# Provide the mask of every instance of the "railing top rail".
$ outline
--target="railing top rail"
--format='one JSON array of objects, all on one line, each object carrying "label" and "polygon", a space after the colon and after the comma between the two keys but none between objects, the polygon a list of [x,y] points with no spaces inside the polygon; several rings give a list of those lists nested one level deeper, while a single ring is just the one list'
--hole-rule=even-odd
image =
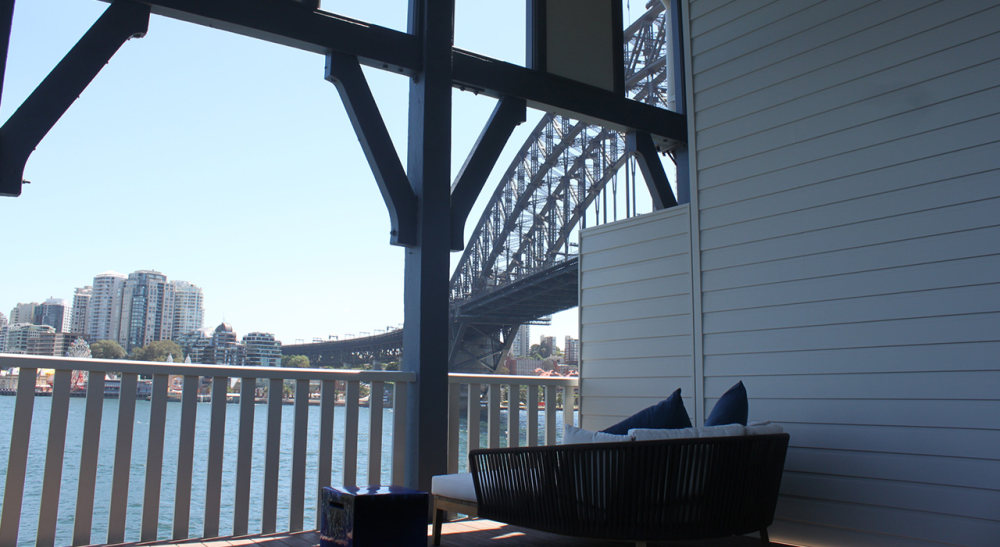
[{"label": "railing top rail", "polygon": [[415,382],[417,375],[412,372],[298,368],[239,366],[154,362],[123,360],[39,356],[28,355],[0,354],[0,369],[15,367],[104,372],[110,371],[146,375],[182,375],[212,377],[216,376],[267,379],[273,378],[282,379],[362,381],[403,382],[410,383]]},{"label": "railing top rail", "polygon": [[579,386],[579,377],[558,377],[511,375],[487,374],[453,373],[449,373],[449,383],[456,384],[466,384],[470,383],[487,384],[508,384],[531,385],[542,385],[546,386],[550,385],[565,386]]}]

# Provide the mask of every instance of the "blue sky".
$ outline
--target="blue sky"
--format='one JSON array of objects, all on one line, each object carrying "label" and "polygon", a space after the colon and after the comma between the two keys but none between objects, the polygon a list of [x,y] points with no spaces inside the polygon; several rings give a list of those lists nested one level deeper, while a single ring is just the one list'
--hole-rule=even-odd
[{"label": "blue sky", "polygon": [[[0,212],[5,234],[0,272],[0,310],[6,315],[16,302],[41,301],[49,297],[71,299],[75,287],[90,284],[95,274],[111,269],[126,273],[140,269],[157,269],[172,279],[189,280],[205,289],[206,327],[228,320],[240,335],[253,331],[275,332],[284,342],[368,331],[402,323],[403,248],[388,245],[389,218],[335,88],[323,79],[324,57],[153,15],[146,38],[129,40],[41,143],[28,162],[24,177],[32,182],[18,198],[0,197]],[[0,112],[4,121],[107,6],[95,0],[24,0],[17,2]],[[456,1],[456,46],[523,65],[524,3]],[[494,100],[456,91],[453,96],[453,173],[458,170],[493,107]],[[407,78],[373,70],[365,70],[405,166]],[[407,1],[364,2],[323,0],[323,9],[405,31]],[[486,198],[541,113],[529,110],[528,121],[514,134],[484,191]],[[551,327],[534,327],[532,336],[576,334],[576,309],[557,315]],[[466,228],[473,230],[485,200],[481,199]]]}]

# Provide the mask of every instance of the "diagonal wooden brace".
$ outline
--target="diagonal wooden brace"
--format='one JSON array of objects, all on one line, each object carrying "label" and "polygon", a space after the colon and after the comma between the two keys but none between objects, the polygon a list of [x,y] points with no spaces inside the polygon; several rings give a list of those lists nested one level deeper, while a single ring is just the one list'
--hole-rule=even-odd
[{"label": "diagonal wooden brace", "polygon": [[417,226],[416,197],[394,147],[383,119],[356,56],[335,52],[327,54],[326,79],[335,85],[342,99],[349,118],[376,180],[389,214],[391,223],[391,244],[411,247],[417,243]]},{"label": "diagonal wooden brace", "polygon": [[24,169],[29,156],[49,131],[129,37],[142,37],[148,29],[149,6],[124,0],[118,0],[112,3],[77,43],[20,106],[0,129],[0,195],[20,196]]},{"label": "diagonal wooden brace", "polygon": [[463,250],[465,222],[489,175],[515,127],[526,120],[526,100],[519,98],[501,98],[460,171],[451,191],[451,250]]},{"label": "diagonal wooden brace", "polygon": [[637,156],[638,164],[650,193],[654,210],[659,210],[676,206],[678,203],[671,188],[650,134],[638,131],[633,131],[626,134],[626,145],[628,153]]}]

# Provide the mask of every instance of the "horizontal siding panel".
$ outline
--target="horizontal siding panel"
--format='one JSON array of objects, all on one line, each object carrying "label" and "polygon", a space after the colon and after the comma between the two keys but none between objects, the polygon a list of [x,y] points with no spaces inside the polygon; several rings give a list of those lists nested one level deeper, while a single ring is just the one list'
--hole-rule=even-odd
[{"label": "horizontal siding panel", "polygon": [[[868,197],[894,195],[900,191],[916,191],[924,185],[942,185],[950,189],[953,194],[962,195],[964,178],[997,170],[997,158],[1000,153],[1000,141],[942,154],[937,154],[884,168],[864,172],[833,180],[825,180],[794,188],[786,188],[779,193],[763,194],[740,201],[715,206],[702,212],[700,221],[703,237],[718,237],[716,229],[733,226],[727,234],[737,238],[740,223],[759,220],[782,222],[785,215],[810,213],[820,207],[856,201]],[[766,186],[769,181],[760,181],[760,185]]]},{"label": "horizontal siding panel", "polygon": [[[918,454],[959,458],[973,458],[999,462],[1000,431],[947,428],[923,428],[784,423],[783,427],[788,431],[793,446],[839,450]],[[1000,487],[997,476],[984,477],[984,487],[996,489]]]},{"label": "horizontal siding panel", "polygon": [[815,278],[819,277],[964,259],[997,254],[997,243],[1000,239],[1000,228],[992,226],[987,228],[867,246],[859,248],[732,267],[720,270],[702,272],[702,281],[705,291]]},{"label": "horizontal siding panel", "polygon": [[[876,534],[869,545],[885,545],[897,540],[885,534],[898,535],[905,539],[899,545],[920,545],[921,540],[939,542],[943,544],[982,547],[995,547],[994,539],[1000,537],[1000,523],[988,520],[958,517],[927,512],[920,512],[863,504],[856,504],[800,498],[782,497],[779,501],[777,511],[785,520],[806,521],[857,531],[869,531]],[[812,541],[816,542],[822,535],[812,535]],[[827,530],[821,529],[816,532],[824,535]]]},{"label": "horizontal siding panel", "polygon": [[1000,322],[1000,313],[868,322],[856,322],[849,324],[792,328],[704,335],[705,355],[727,353],[746,353],[863,347],[897,346],[942,343],[995,341],[997,337],[997,326]]},{"label": "horizontal siding panel", "polygon": [[705,15],[710,12],[738,0],[692,0],[688,9],[690,15],[690,19],[694,20]]},{"label": "horizontal siding panel", "polygon": [[894,481],[881,482],[855,478],[794,472],[786,471],[782,477],[781,492],[786,496],[811,497],[815,491],[823,491],[825,499],[847,503],[870,504],[901,509],[930,512],[965,517],[1000,521],[997,509],[1000,505],[1000,491]]},{"label": "horizontal siding panel", "polygon": [[[586,417],[608,417],[615,418],[606,423],[608,426],[622,419],[650,406],[657,404],[667,396],[646,397],[617,396],[613,397],[594,397],[584,394],[584,402],[587,413]],[[676,386],[681,388],[683,393],[693,393],[693,383],[689,382],[685,386],[679,379]],[[684,402],[688,416],[692,415],[692,401],[690,397],[683,397]]]},{"label": "horizontal siding panel", "polygon": [[662,336],[654,338],[613,341],[597,341],[593,342],[585,339],[585,348],[582,357],[584,361],[591,358],[598,359],[609,359],[616,358],[625,359],[637,357],[656,357],[689,356],[692,350],[691,336],[679,335],[681,336]]},{"label": "horizontal siding panel", "polygon": [[[695,73],[695,101],[700,112],[729,101],[740,100],[748,93],[772,87],[792,77],[816,74],[841,61],[858,56],[866,56],[905,38],[918,34],[983,9],[972,2],[963,2],[958,6],[951,7],[929,0],[915,0],[889,7],[886,3],[873,2],[857,10],[845,10],[841,16],[825,21],[815,20],[820,25],[759,50],[734,54],[732,61]],[[857,75],[840,70],[832,70],[839,80],[849,79]]]},{"label": "horizontal siding panel", "polygon": [[994,130],[1000,122],[1000,115],[991,115],[980,119],[941,128],[931,132],[897,139],[873,146],[852,151],[846,154],[804,163],[797,163],[797,158],[787,158],[777,164],[778,168],[762,175],[748,176],[738,184],[728,184],[714,188],[699,187],[699,197],[703,210],[719,206],[806,186],[820,182],[829,181],[916,161],[928,156],[939,155],[943,161],[949,159],[942,155],[1000,140]]},{"label": "horizontal siding panel", "polygon": [[582,240],[581,247],[583,253],[588,253],[617,248],[625,242],[641,242],[660,239],[667,237],[687,234],[689,230],[688,205],[684,204],[676,207],[642,215],[623,221],[605,224],[597,227],[587,229],[587,237]]},{"label": "horizontal siding panel", "polygon": [[840,528],[790,521],[783,519],[780,512],[785,503],[791,503],[795,500],[779,498],[779,510],[776,514],[774,523],[769,528],[769,532],[772,542],[791,545],[809,545],[818,544],[834,546],[867,547],[941,547],[941,543],[921,540],[916,538],[906,537],[896,537],[859,531],[851,529]]},{"label": "horizontal siding panel", "polygon": [[[720,119],[709,127],[711,121],[698,118],[699,159],[711,161],[704,153],[715,147],[751,136],[755,137],[755,143],[745,143],[744,154],[752,145],[776,147],[797,135],[812,136],[845,128],[863,121],[869,121],[988,88],[996,80],[993,51],[999,49],[1000,35],[987,17],[966,19],[960,34],[949,28],[938,29],[939,36],[919,35],[905,41],[909,61],[874,72],[864,56],[851,60],[864,66],[842,68],[847,72],[856,73],[826,88],[819,88],[817,80],[823,77],[788,81],[769,89],[770,93],[738,101],[742,108],[733,119]],[[954,41],[957,45],[938,51],[941,39]],[[924,56],[915,55],[914,51],[936,51]],[[824,77],[832,81],[836,74],[829,74]],[[898,56],[891,61],[899,62]]]},{"label": "horizontal siding panel", "polygon": [[884,295],[987,284],[997,281],[996,271],[1000,271],[1000,254],[958,260],[828,276],[801,280],[711,291],[702,295],[703,313],[708,313],[755,308]]},{"label": "horizontal siding panel", "polygon": [[616,397],[627,393],[629,397],[650,398],[654,399],[658,402],[668,397],[677,389],[690,385],[690,367],[685,374],[672,377],[648,378],[640,383],[628,378],[612,378],[586,382],[587,397]]},{"label": "horizontal siding panel", "polygon": [[629,359],[614,358],[610,359],[604,359],[588,358],[584,366],[587,381],[609,378],[624,378],[641,379],[668,376],[692,375],[692,359],[688,356],[674,357],[644,357]]},{"label": "horizontal siding panel", "polygon": [[740,377],[832,372],[849,373],[902,372],[931,372],[997,370],[997,357],[1000,353],[1000,341],[984,342],[932,344],[928,345],[851,348],[839,348],[809,351],[788,351],[718,355],[706,355],[704,369],[706,377]]},{"label": "horizontal siding panel", "polygon": [[684,254],[632,263],[600,269],[595,269],[581,272],[581,288],[591,288],[625,282],[645,280],[660,277],[680,275],[685,279],[688,287],[690,287],[690,281],[687,274],[690,269],[690,256],[685,252]]},{"label": "horizontal siding panel", "polygon": [[692,37],[697,37],[707,32],[720,27],[735,19],[744,17],[766,6],[775,2],[777,0],[762,0],[754,2],[736,1],[721,6],[691,21],[691,33]]},{"label": "horizontal siding panel", "polygon": [[[749,397],[765,399],[828,399],[830,405],[838,404],[838,400],[861,400],[865,399],[900,400],[942,399],[957,400],[1000,400],[1000,370],[985,371],[911,372],[856,374],[820,373],[776,376],[732,377],[705,377],[706,399],[720,396],[736,382],[742,380],[745,386]],[[995,455],[1000,460],[1000,452]]]},{"label": "horizontal siding panel", "polygon": [[830,450],[796,447],[790,447],[786,456],[786,471],[821,473],[833,475],[860,477],[889,481],[916,481],[932,484],[959,486],[969,488],[984,488],[986,484],[985,477],[1000,476],[1000,465],[997,461],[965,458],[955,459],[950,457],[839,450]]},{"label": "horizontal siding panel", "polygon": [[584,339],[591,343],[612,340],[623,340],[649,338],[659,336],[690,335],[692,331],[692,323],[689,316],[677,316],[650,318],[598,323],[584,323],[581,327]]},{"label": "horizontal siding panel", "polygon": [[804,397],[784,399],[754,397],[756,393],[748,393],[752,397],[750,407],[754,420],[763,421],[767,420],[830,424],[878,425],[916,427],[946,427],[1000,430],[1000,399],[990,400],[956,400],[936,398],[926,399],[866,399],[852,398],[849,404],[832,404],[829,400]]},{"label": "horizontal siding panel", "polygon": [[[850,239],[854,245],[868,243],[849,232],[856,225],[858,230],[879,229],[878,224],[906,225],[910,222],[920,224],[921,215],[962,216],[949,209],[956,206],[985,207],[1000,210],[996,201],[988,201],[1000,197],[1000,185],[995,183],[1000,177],[1000,168],[994,170],[955,179],[853,200],[731,225],[714,230],[702,231],[702,249],[707,250],[765,241],[782,241],[800,234],[820,234],[829,239],[843,238]],[[939,230],[911,230],[902,235],[913,237],[956,230],[944,226]],[[992,225],[996,222],[987,222],[983,225]],[[983,202],[978,205],[970,205],[975,202]]]},{"label": "horizontal siding panel", "polygon": [[710,313],[705,313],[703,317],[704,330],[706,334],[840,324],[863,321],[875,321],[994,312],[1000,312],[1000,284],[954,288],[837,300],[829,299],[817,302]]},{"label": "horizontal siding panel", "polygon": [[[746,157],[736,148],[729,155],[734,159],[710,166],[700,166],[701,158],[699,153],[699,180],[702,188],[738,181],[746,177],[773,172],[778,165],[785,165],[792,157],[797,164],[807,164],[911,136],[938,132],[941,128],[981,119],[984,115],[980,105],[1000,102],[1000,87],[986,90],[892,116],[888,118],[859,124],[846,129],[814,138],[805,138],[793,144]],[[963,135],[970,146],[994,139],[997,132],[984,130]],[[911,154],[920,153],[914,149]]]},{"label": "horizontal siding panel", "polygon": [[683,287],[681,283],[685,278],[680,275],[675,278],[656,278],[652,279],[591,288],[586,288],[581,291],[581,298],[585,298],[588,304],[595,305],[668,296],[677,296],[690,291],[690,285]]},{"label": "horizontal siding panel", "polygon": [[687,234],[634,243],[621,243],[616,247],[600,251],[587,251],[581,256],[580,269],[584,272],[610,267],[616,267],[635,262],[644,262],[652,259],[669,257],[688,253]]},{"label": "horizontal siding panel", "polygon": [[[695,67],[699,72],[732,59],[732,51],[753,51],[802,31],[803,21],[826,17],[839,13],[839,6],[830,7],[817,0],[780,0],[755,11],[740,19],[740,25],[726,25],[708,34],[703,34],[692,39],[691,50],[693,58],[697,60]],[[814,7],[823,12],[823,15],[802,12]],[[863,0],[848,0],[857,5],[863,5]]]},{"label": "horizontal siding panel", "polygon": [[915,239],[956,232],[969,231],[997,225],[1000,219],[1000,197],[948,206],[943,206],[903,215],[867,221],[859,221],[851,224],[720,248],[702,251],[702,265],[707,270],[756,263],[765,260],[776,260]]},{"label": "horizontal siding panel", "polygon": [[[810,56],[821,52],[818,62],[812,64],[803,72],[778,71],[769,75],[753,71],[720,86],[720,90],[727,88],[734,94],[710,105],[699,101],[699,114],[696,121],[699,132],[734,122],[739,123],[747,116],[776,116],[775,121],[763,125],[784,123],[790,120],[789,116],[799,115],[800,104],[787,104],[796,100],[807,100],[811,96],[837,86],[849,85],[856,80],[885,73],[884,82],[869,91],[873,94],[890,90],[900,65],[948,54],[948,50],[996,32],[996,12],[986,6],[966,2],[962,5],[938,4],[916,14],[934,11],[941,19],[917,23],[911,27],[895,27],[886,33],[877,28],[858,34],[842,47],[825,47],[804,54]],[[833,107],[845,104],[839,97],[833,100]],[[936,67],[929,67],[932,73],[941,74]],[[795,57],[790,62],[801,63],[801,57]]]},{"label": "horizontal siding panel", "polygon": [[677,296],[643,298],[638,300],[589,305],[582,306],[581,313],[581,324],[587,324],[591,323],[676,315],[682,314],[687,315],[691,313],[691,298],[689,294],[675,295]]}]

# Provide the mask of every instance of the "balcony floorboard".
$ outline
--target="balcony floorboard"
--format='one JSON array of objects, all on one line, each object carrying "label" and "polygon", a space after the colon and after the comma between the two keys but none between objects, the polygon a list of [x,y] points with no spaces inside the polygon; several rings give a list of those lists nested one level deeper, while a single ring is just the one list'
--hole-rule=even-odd
[{"label": "balcony floorboard", "polygon": [[[621,542],[590,540],[557,535],[521,528],[483,519],[460,519],[443,525],[441,547],[517,546],[532,547],[552,546],[597,547],[621,547],[629,544]],[[223,547],[261,545],[269,547],[310,547],[319,544],[319,536],[315,530],[301,532],[206,539],[194,539],[126,545],[142,545],[200,547]],[[679,542],[650,542],[649,546],[678,547],[746,547],[761,544],[756,537],[735,537],[722,540]],[[430,525],[428,531],[428,546],[430,543]]]}]

